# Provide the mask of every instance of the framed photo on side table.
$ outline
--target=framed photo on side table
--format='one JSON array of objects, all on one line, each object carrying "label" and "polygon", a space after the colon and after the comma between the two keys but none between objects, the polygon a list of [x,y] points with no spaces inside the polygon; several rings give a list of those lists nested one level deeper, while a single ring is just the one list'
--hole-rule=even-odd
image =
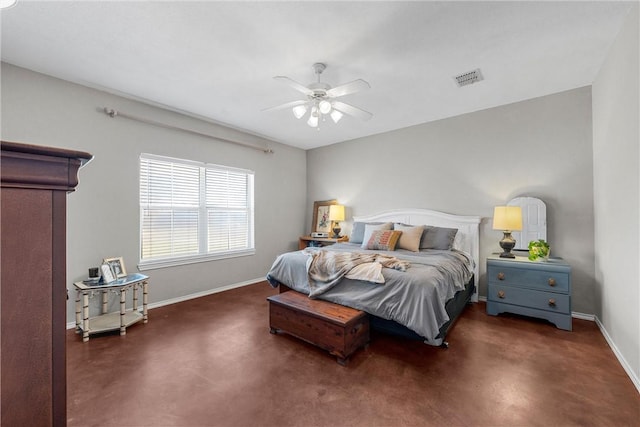
[{"label": "framed photo on side table", "polygon": [[115,277],[117,278],[126,277],[127,275],[125,265],[122,257],[115,257],[111,258],[107,258],[103,259],[103,263],[108,264],[111,268]]},{"label": "framed photo on side table", "polygon": [[101,270],[102,278],[103,282],[108,284],[116,280],[116,278],[109,264],[105,263],[103,263],[100,268]]},{"label": "framed photo on side table", "polygon": [[315,201],[313,208],[313,217],[312,228],[311,232],[324,232],[331,233],[331,221],[329,218],[329,206],[337,204],[337,200],[333,200],[321,201]]}]

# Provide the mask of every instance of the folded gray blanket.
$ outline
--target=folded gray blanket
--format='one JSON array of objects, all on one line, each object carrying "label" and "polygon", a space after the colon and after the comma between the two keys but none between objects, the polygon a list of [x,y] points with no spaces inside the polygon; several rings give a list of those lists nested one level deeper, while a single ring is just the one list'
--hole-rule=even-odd
[{"label": "folded gray blanket", "polygon": [[315,298],[335,286],[346,275],[357,266],[366,263],[378,263],[385,267],[401,271],[405,271],[410,265],[408,261],[403,261],[393,256],[375,253],[347,252],[340,252],[321,250],[311,248],[307,248],[304,252],[312,257],[308,272],[309,276],[310,298]]}]

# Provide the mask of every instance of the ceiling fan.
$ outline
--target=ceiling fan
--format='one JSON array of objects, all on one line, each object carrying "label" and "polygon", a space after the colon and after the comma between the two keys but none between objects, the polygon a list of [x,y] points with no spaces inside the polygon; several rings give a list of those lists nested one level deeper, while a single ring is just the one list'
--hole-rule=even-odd
[{"label": "ceiling fan", "polygon": [[275,79],[288,85],[305,95],[307,99],[294,101],[263,110],[270,111],[291,108],[295,117],[301,120],[309,111],[308,125],[319,129],[320,122],[324,120],[327,115],[336,123],[346,114],[367,121],[374,115],[364,110],[338,100],[339,97],[370,88],[369,82],[359,79],[333,88],[328,84],[320,81],[320,76],[326,68],[326,63],[316,63],[312,66],[318,81],[305,86],[285,76],[276,76]]}]

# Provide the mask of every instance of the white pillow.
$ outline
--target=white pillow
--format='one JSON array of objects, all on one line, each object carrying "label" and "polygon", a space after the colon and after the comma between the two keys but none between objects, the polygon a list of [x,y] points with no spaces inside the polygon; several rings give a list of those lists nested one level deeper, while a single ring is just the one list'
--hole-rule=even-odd
[{"label": "white pillow", "polygon": [[467,245],[466,239],[464,234],[460,232],[458,232],[455,237],[454,240],[453,244],[452,249],[460,250],[461,251],[466,252],[465,249],[466,243]]},{"label": "white pillow", "polygon": [[366,249],[369,240],[374,231],[379,230],[392,230],[392,225],[391,221],[386,223],[376,225],[372,224],[366,224],[365,226],[363,240],[361,246],[362,248]]}]

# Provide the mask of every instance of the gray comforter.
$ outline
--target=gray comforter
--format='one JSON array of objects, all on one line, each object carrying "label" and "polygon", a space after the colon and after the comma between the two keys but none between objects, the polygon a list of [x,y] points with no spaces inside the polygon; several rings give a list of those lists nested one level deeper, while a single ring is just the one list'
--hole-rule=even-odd
[{"label": "gray comforter", "polygon": [[[473,272],[473,260],[463,252],[455,251],[426,250],[418,253],[402,250],[390,252],[380,251],[368,251],[355,244],[343,243],[326,247],[322,250],[346,252],[380,253],[396,257],[409,262],[411,266],[405,271],[386,268],[381,269],[386,283],[378,284],[344,278],[337,284],[324,292],[318,298],[362,310],[373,315],[400,323],[422,336],[429,344],[438,344],[436,339],[440,327],[449,320],[444,304],[471,279]],[[266,277],[273,287],[283,284],[306,295],[310,293],[308,270],[311,262],[311,256],[303,250],[281,254],[275,261]]]}]

